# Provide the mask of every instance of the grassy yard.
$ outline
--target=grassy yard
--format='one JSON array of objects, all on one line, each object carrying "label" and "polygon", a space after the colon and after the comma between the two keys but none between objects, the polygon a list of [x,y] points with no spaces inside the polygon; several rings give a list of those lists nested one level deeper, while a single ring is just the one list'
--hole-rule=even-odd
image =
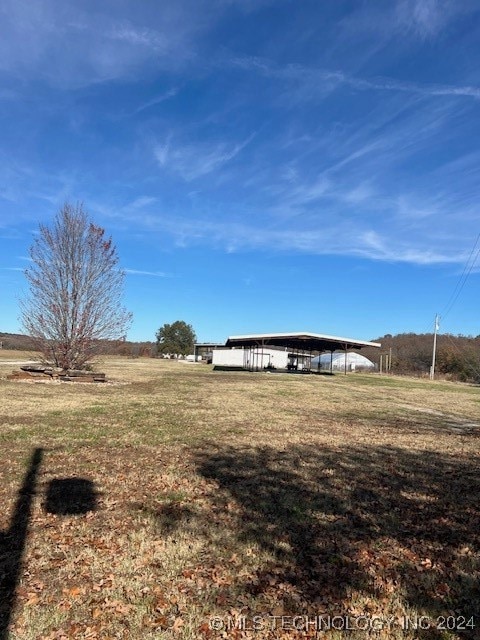
[{"label": "grassy yard", "polygon": [[369,375],[306,376],[289,374],[219,373],[203,365],[141,359],[106,359],[100,368],[114,382],[105,385],[7,382],[4,377],[12,368],[1,355],[0,372],[0,639],[25,640],[204,638],[326,638],[451,639],[480,637],[480,387]]}]

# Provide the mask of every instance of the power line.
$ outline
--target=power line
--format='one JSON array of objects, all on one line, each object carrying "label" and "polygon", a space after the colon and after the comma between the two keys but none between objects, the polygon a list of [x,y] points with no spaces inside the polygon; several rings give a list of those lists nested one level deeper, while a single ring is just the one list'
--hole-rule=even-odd
[{"label": "power line", "polygon": [[465,285],[480,255],[480,246],[476,252],[476,248],[480,241],[480,232],[477,236],[462,273],[445,307],[445,311],[441,314],[444,319],[452,309]]}]

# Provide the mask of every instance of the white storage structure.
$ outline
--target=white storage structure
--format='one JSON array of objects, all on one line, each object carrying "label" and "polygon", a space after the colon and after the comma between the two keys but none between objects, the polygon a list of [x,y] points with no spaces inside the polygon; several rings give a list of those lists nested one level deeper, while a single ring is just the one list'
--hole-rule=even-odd
[{"label": "white storage structure", "polygon": [[[367,347],[380,348],[381,344],[375,342],[308,332],[294,332],[289,333],[255,334],[231,336],[227,339],[225,346],[228,349],[213,362],[225,367],[231,366],[251,371],[274,369],[293,371],[298,371],[304,373],[318,371],[318,356],[313,358],[314,354],[323,354],[323,360],[328,362],[329,371],[332,351],[336,370],[352,371],[358,368],[370,368],[374,366],[370,361],[354,351]],[[238,354],[232,355],[232,351],[240,351],[243,355]]]},{"label": "white storage structure", "polygon": [[375,369],[375,364],[363,355],[353,352],[346,352],[342,352],[324,353],[313,358],[311,365],[313,371],[317,370],[324,371],[345,371],[345,357],[347,371],[363,370],[367,370],[371,371]]},{"label": "white storage structure", "polygon": [[235,348],[217,348],[212,353],[212,364],[218,368],[231,368],[264,370],[275,369],[286,369],[288,364],[288,353],[286,350],[262,348],[253,349]]}]

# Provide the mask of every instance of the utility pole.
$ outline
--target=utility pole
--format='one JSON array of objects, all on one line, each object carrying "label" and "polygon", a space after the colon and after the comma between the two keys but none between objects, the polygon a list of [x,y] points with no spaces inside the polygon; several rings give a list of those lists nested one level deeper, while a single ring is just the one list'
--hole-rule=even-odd
[{"label": "utility pole", "polygon": [[432,357],[432,363],[430,371],[430,380],[434,380],[435,370],[436,348],[437,338],[437,334],[439,327],[439,317],[437,313],[435,317],[434,330],[433,352]]}]

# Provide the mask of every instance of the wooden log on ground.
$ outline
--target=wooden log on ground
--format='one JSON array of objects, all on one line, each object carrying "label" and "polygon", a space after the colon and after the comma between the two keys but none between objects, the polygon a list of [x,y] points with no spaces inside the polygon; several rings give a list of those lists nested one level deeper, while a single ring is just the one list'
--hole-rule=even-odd
[{"label": "wooden log on ground", "polygon": [[86,382],[91,383],[95,382],[93,375],[89,375],[75,376],[64,375],[64,376],[60,375],[59,378],[61,381],[70,382]]},{"label": "wooden log on ground", "polygon": [[97,382],[105,382],[106,374],[104,373],[95,372],[80,370],[68,370],[59,374],[59,375],[68,378],[68,381],[72,381],[74,380],[79,382],[83,381],[88,382],[92,381]]}]

